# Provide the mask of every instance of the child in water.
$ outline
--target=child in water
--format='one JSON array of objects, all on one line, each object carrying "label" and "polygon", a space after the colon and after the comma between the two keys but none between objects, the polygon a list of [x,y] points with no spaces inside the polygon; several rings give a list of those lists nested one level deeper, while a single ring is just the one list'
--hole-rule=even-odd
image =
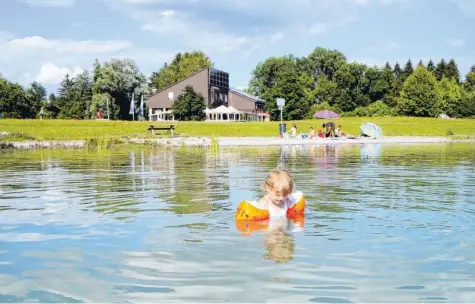
[{"label": "child in water", "polygon": [[269,250],[280,246],[279,242],[285,238],[282,234],[289,230],[296,231],[301,231],[304,226],[304,219],[305,199],[303,195],[300,191],[294,191],[295,185],[292,176],[287,170],[279,169],[275,169],[270,172],[262,185],[263,190],[267,192],[263,197],[256,201],[243,201],[238,207],[236,211],[237,226],[239,230],[247,235],[250,231],[258,231],[262,229],[267,231],[268,240]]},{"label": "child in water", "polygon": [[271,217],[280,216],[285,216],[288,208],[291,207],[292,203],[288,198],[289,195],[292,194],[295,185],[291,175],[287,170],[277,169],[273,169],[268,175],[264,182],[263,186],[267,194],[262,198],[258,201],[259,208],[264,209],[269,211]]}]

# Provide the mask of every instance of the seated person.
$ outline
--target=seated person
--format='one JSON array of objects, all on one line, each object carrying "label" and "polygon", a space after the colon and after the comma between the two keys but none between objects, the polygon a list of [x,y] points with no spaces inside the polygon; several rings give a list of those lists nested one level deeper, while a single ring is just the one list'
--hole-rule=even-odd
[{"label": "seated person", "polygon": [[315,137],[315,132],[313,128],[314,127],[310,127],[310,128],[309,132],[308,137],[311,138]]},{"label": "seated person", "polygon": [[336,131],[336,137],[343,137],[347,135],[341,131],[341,125],[339,125]]},{"label": "seated person", "polygon": [[318,129],[318,133],[317,136],[321,138],[324,138],[325,136],[321,129]]}]

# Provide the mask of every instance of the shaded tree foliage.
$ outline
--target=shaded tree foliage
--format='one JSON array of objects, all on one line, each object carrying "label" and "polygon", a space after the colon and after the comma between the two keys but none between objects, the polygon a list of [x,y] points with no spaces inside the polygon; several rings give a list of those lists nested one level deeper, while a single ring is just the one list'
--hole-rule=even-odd
[{"label": "shaded tree foliage", "polygon": [[190,121],[190,120],[199,121],[204,120],[206,116],[205,113],[206,106],[204,98],[202,94],[197,92],[190,86],[186,86],[182,94],[179,95],[173,105],[173,111],[175,118],[179,120]]},{"label": "shaded tree foliage", "polygon": [[34,102],[27,97],[29,97],[27,93],[21,85],[11,82],[5,79],[0,77],[0,113],[1,117],[6,118],[34,118],[36,113],[34,112],[35,106]]}]

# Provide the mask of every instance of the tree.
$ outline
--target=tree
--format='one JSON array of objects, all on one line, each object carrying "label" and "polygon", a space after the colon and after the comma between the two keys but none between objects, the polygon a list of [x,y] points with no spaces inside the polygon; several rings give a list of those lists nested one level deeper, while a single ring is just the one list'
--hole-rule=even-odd
[{"label": "tree", "polygon": [[32,112],[36,114],[35,116],[39,115],[39,113],[41,109],[46,103],[46,99],[47,93],[45,88],[39,83],[35,81],[35,82],[32,83],[30,88],[26,92],[32,106]]},{"label": "tree", "polygon": [[137,104],[140,96],[149,94],[149,89],[146,83],[146,77],[139,70],[133,59],[126,58],[124,59],[112,59],[102,64],[96,61],[93,71],[93,84],[92,89],[93,95],[102,94],[101,97],[95,97],[93,103],[91,97],[91,109],[89,109],[89,115],[93,115],[97,112],[98,99],[104,102],[106,95],[109,100],[110,119],[120,119],[131,120],[132,116],[129,112],[130,103],[133,95]]},{"label": "tree", "polygon": [[60,118],[72,118],[81,119],[90,118],[89,109],[92,99],[92,82],[88,71],[87,70],[73,78],[69,78],[68,74],[61,83],[58,92],[59,97],[55,106],[60,109],[58,116]]},{"label": "tree", "polygon": [[335,100],[335,105],[344,111],[351,111],[360,106],[367,106],[371,101],[368,94],[370,86],[370,82],[366,76],[367,69],[368,69],[366,65],[357,63],[349,63],[351,64],[346,64],[339,69],[335,75],[336,82],[337,82],[339,91],[338,96]]},{"label": "tree", "polygon": [[470,91],[462,90],[462,102],[459,109],[457,111],[461,117],[474,117],[475,115],[475,91]]},{"label": "tree", "polygon": [[347,60],[344,54],[339,51],[326,49],[321,47],[316,47],[307,57],[297,60],[298,65],[300,70],[305,72],[316,79],[321,75],[324,75],[328,80],[333,81],[336,73],[340,68],[346,64]]},{"label": "tree", "polygon": [[395,96],[399,96],[399,93],[401,89],[404,82],[404,80],[402,76],[402,71],[398,62],[396,62],[395,66],[393,71],[395,79],[395,85],[394,92]]},{"label": "tree", "polygon": [[455,79],[457,83],[458,84],[460,80],[460,74],[456,63],[454,59],[450,59],[448,64],[446,65],[445,70],[444,76],[450,79]]},{"label": "tree", "polygon": [[252,73],[253,76],[249,83],[249,88],[253,94],[259,96],[268,102],[265,103],[265,110],[269,112],[272,120],[277,120],[280,116],[280,112],[276,103],[276,98],[284,98],[286,102],[283,113],[284,119],[303,119],[307,114],[311,105],[315,100],[315,92],[311,91],[315,80],[307,73],[298,68],[296,57],[290,56],[284,56],[282,57],[272,57],[263,62],[259,63]]},{"label": "tree", "polygon": [[51,118],[57,118],[58,115],[60,111],[60,109],[58,106],[58,99],[55,95],[54,93],[50,93],[50,94],[46,103],[45,103],[43,111],[44,111],[44,117]]},{"label": "tree", "polygon": [[437,65],[434,73],[437,81],[440,81],[446,74],[446,65],[447,65],[444,58],[443,57]]},{"label": "tree", "polygon": [[402,83],[401,79],[402,71],[398,62],[397,61],[394,67],[394,70],[393,71],[397,81],[400,81]]},{"label": "tree", "polygon": [[427,69],[432,73],[436,72],[435,71],[435,66],[432,60],[433,59],[430,59],[427,65]]},{"label": "tree", "polygon": [[150,78],[150,86],[155,88],[161,90],[175,83],[188,77],[192,74],[197,72],[205,68],[214,66],[213,62],[201,51],[192,51],[194,52],[177,53],[170,64],[165,63],[158,72],[153,72]]},{"label": "tree", "polygon": [[464,89],[467,91],[475,91],[475,71],[470,71],[472,72],[467,73],[465,81],[463,85]]},{"label": "tree", "polygon": [[441,81],[437,83],[436,88],[439,100],[437,101],[439,102],[437,106],[439,114],[441,113],[445,113],[451,117],[455,117],[461,115],[460,111],[462,102],[462,93],[460,87],[457,82],[455,78],[450,78],[443,77]]},{"label": "tree", "polygon": [[328,103],[326,104],[332,105],[334,104],[334,100],[338,92],[338,86],[336,82],[328,80],[326,76],[320,74],[317,78],[316,83],[317,85],[314,91],[315,99],[315,103],[318,105],[324,103]]},{"label": "tree", "polygon": [[406,63],[402,72],[401,78],[402,80],[403,83],[414,71],[412,63],[413,62],[409,59]]},{"label": "tree", "polygon": [[400,114],[411,116],[434,117],[437,113],[437,106],[439,103],[439,97],[436,90],[437,81],[433,75],[424,67],[417,67],[415,71],[407,79],[404,83],[398,101],[398,106]]},{"label": "tree", "polygon": [[423,61],[421,60],[419,61],[417,66],[424,66]]},{"label": "tree", "polygon": [[204,110],[206,109],[205,101],[203,96],[201,93],[197,93],[191,86],[186,86],[183,93],[179,95],[173,105],[173,113],[176,119],[186,121],[191,120],[200,121],[205,119],[206,117]]},{"label": "tree", "polygon": [[31,101],[22,86],[16,83],[13,83],[1,77],[0,78],[0,111],[1,117],[6,118],[34,118],[35,114],[32,102]]},{"label": "tree", "polygon": [[[395,98],[398,94],[395,92],[396,84],[396,80],[391,68],[389,64],[386,65],[382,70],[378,70],[374,68],[370,68],[366,74],[366,75],[370,80],[370,86],[368,94],[372,102],[383,100],[387,105],[391,106],[395,106],[396,102]],[[373,71],[374,75],[373,77],[369,71]],[[379,72],[374,71],[376,70]]]}]

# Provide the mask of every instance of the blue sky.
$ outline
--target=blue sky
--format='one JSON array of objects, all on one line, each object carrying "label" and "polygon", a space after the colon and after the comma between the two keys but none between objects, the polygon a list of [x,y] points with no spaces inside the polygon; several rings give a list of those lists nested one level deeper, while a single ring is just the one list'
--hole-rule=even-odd
[{"label": "blue sky", "polygon": [[382,65],[387,61],[405,63],[410,57],[415,64],[421,59],[426,63],[430,57],[437,61],[443,58],[455,58],[462,73],[466,73],[471,65],[475,64],[474,39],[470,33],[475,27],[475,1],[468,0],[114,0],[4,0],[0,2],[0,73],[12,80],[26,85],[35,80],[42,82],[48,89],[54,89],[66,73],[76,74],[85,69],[90,69],[95,59],[106,60],[112,57],[132,57],[147,77],[162,66],[164,62],[172,60],[175,53],[200,49],[210,56],[217,68],[222,68],[230,73],[231,85],[238,88],[247,86],[253,68],[260,62],[271,56],[279,56],[292,53],[297,56],[307,55],[317,46],[339,50],[344,53],[349,61],[357,61],[372,65]]}]

